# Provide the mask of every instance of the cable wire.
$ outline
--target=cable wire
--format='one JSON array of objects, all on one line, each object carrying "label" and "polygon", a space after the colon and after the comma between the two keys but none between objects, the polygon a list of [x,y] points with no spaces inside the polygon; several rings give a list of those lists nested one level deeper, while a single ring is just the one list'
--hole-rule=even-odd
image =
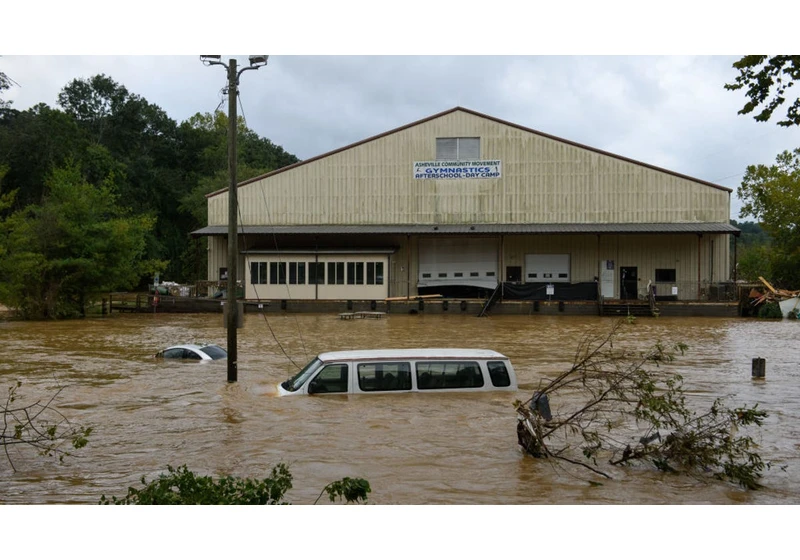
[{"label": "cable wire", "polygon": [[[299,368],[303,367],[296,363],[286,351],[277,336],[269,322],[265,312],[263,316],[266,324],[276,342],[283,353],[286,357],[295,367]],[[272,224],[271,214],[269,208],[263,188],[263,184],[259,184],[260,190],[264,204],[264,207],[267,214],[267,220],[268,224]],[[308,355],[297,317],[294,318],[303,353],[307,359]],[[238,204],[238,195],[237,197],[237,214],[242,225],[242,236],[243,240],[247,245],[246,236],[244,232],[244,222],[240,204]],[[275,232],[272,232],[274,246],[278,256],[278,264],[285,264],[282,260]],[[245,125],[247,126],[246,118],[240,93],[237,90],[237,99]],[[253,288],[256,296],[256,300],[260,303],[262,299],[258,293],[258,289],[254,283]],[[285,278],[286,283],[287,295],[291,300],[291,289],[287,278]]]}]

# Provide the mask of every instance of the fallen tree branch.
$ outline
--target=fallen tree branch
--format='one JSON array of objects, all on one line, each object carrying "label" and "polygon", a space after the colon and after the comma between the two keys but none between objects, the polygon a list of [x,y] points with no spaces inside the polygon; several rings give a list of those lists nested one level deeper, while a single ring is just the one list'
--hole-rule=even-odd
[{"label": "fallen tree branch", "polygon": [[[688,347],[681,343],[666,345],[658,341],[645,351],[615,349],[613,343],[625,323],[618,321],[606,335],[589,334],[579,342],[572,366],[536,391],[528,401],[516,403],[518,442],[526,452],[537,458],[559,461],[582,467],[605,478],[612,478],[598,466],[601,460],[617,467],[647,461],[660,470],[698,475],[710,473],[716,477],[734,482],[746,488],[757,488],[762,471],[770,466],[757,454],[755,441],[749,434],[737,435],[739,428],[761,425],[767,414],[756,406],[729,408],[718,398],[707,412],[697,413],[687,405],[681,377],[660,367],[670,363]],[[550,413],[550,402],[559,402],[557,414]],[[578,402],[571,409],[561,403]]]},{"label": "fallen tree branch", "polygon": [[13,446],[30,447],[36,450],[39,455],[54,457],[61,461],[71,453],[65,448],[70,446],[74,449],[79,449],[85,446],[92,431],[91,427],[74,426],[54,405],[56,399],[64,388],[60,387],[44,402],[37,400],[31,403],[20,405],[14,405],[20,398],[18,390],[23,384],[19,381],[9,389],[5,403],[0,409],[3,424],[0,428],[0,444],[3,448],[6,459],[12,470],[16,472],[16,468],[9,451]]}]

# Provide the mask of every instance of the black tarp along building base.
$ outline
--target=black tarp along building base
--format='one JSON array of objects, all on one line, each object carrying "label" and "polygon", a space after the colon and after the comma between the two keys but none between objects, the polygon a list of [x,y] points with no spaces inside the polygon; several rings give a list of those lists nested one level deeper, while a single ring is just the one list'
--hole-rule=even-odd
[{"label": "black tarp along building base", "polygon": [[[546,283],[503,283],[502,300],[522,300],[545,301],[549,300],[570,301],[598,301],[598,284],[594,282],[584,282],[575,284],[557,283],[550,284]],[[548,294],[548,286],[552,286],[553,294]]]},{"label": "black tarp along building base", "polygon": [[[546,301],[550,300],[569,301],[598,301],[598,286],[596,282],[587,282],[571,284],[563,283],[512,283],[504,282],[502,288],[501,300]],[[439,294],[446,299],[487,299],[495,290],[465,286],[453,286],[418,287],[419,295]],[[549,295],[547,291],[547,286],[553,286],[553,293]]]}]

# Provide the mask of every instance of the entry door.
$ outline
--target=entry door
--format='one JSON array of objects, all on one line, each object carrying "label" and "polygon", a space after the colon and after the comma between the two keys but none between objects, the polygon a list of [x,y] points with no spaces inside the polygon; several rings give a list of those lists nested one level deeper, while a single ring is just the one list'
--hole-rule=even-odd
[{"label": "entry door", "polygon": [[506,282],[521,282],[522,278],[522,266],[506,266]]},{"label": "entry door", "polygon": [[627,300],[638,299],[638,267],[620,267],[620,299]]},{"label": "entry door", "polygon": [[601,296],[606,299],[613,299],[614,295],[614,260],[600,260],[600,278]]}]

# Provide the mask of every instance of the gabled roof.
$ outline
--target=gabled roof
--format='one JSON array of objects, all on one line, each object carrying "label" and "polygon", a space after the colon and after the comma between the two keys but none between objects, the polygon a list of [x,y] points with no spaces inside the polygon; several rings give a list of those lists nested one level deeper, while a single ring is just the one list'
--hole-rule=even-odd
[{"label": "gabled roof", "polygon": [[[665,173],[724,191],[732,192],[732,189],[706,181],[622,156],[548,134],[468,109],[459,106],[385,132],[328,152],[238,183],[239,187],[273,176],[350,149],[441,117],[454,112],[460,111],[553,140],[583,149]],[[209,198],[228,191],[224,188],[205,195]]]}]

